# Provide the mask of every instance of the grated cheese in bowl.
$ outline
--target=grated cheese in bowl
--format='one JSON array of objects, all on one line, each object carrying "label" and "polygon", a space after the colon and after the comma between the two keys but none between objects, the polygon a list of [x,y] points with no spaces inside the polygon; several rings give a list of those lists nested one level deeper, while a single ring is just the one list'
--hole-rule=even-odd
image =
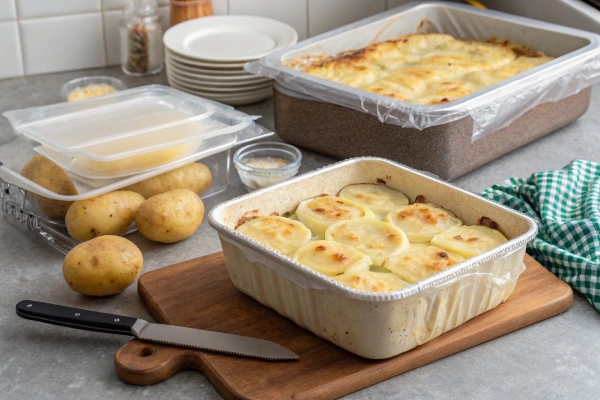
[{"label": "grated cheese in bowl", "polygon": [[112,93],[117,90],[111,85],[102,83],[103,84],[93,84],[83,87],[79,87],[71,91],[67,96],[67,102],[76,101],[104,95]]},{"label": "grated cheese in bowl", "polygon": [[127,89],[127,85],[119,79],[108,76],[87,76],[71,80],[62,86],[61,93],[62,100],[69,102],[83,100],[106,95],[114,93],[114,92]]}]

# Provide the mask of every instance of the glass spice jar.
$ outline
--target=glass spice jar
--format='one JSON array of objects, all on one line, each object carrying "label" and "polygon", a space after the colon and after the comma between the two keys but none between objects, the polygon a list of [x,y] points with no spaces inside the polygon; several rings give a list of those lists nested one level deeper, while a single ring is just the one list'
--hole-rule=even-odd
[{"label": "glass spice jar", "polygon": [[124,72],[129,75],[139,76],[158,73],[164,68],[164,57],[162,41],[162,31],[161,22],[156,0],[130,0],[124,8],[120,31],[121,45],[121,65]]}]

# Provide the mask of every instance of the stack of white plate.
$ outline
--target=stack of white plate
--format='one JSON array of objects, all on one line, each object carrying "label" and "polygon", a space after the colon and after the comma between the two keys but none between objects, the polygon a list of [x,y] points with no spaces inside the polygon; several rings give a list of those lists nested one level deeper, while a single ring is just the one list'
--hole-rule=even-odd
[{"label": "stack of white plate", "polygon": [[163,38],[165,49],[167,78],[171,86],[186,92],[231,105],[239,105],[252,103],[268,97],[272,94],[271,82],[268,78],[248,74],[243,68],[246,62],[255,60],[279,48],[295,44],[298,38],[296,31],[288,25],[269,18],[249,16],[210,16],[187,21],[176,25],[166,31]]}]

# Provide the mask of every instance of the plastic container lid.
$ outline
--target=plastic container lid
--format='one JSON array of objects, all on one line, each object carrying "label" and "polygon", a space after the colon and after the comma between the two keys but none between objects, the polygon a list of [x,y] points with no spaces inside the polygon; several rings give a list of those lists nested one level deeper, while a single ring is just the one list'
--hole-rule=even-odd
[{"label": "plastic container lid", "polygon": [[[234,146],[269,136],[274,133],[254,122],[256,118],[235,110],[231,107],[198,97],[189,95],[168,87],[157,85],[149,85],[83,101],[5,112],[18,135],[10,140],[0,144],[0,179],[23,189],[51,199],[66,201],[74,201],[92,197],[116,190],[182,166],[229,150]],[[61,166],[73,180],[79,193],[71,196],[59,195],[20,175],[23,164],[37,152],[45,155]],[[228,176],[229,166],[229,162],[213,171],[213,176]],[[169,121],[160,120],[159,115],[175,116]]]},{"label": "plastic container lid", "polygon": [[82,176],[97,179],[107,179],[137,174],[178,160],[199,152],[206,141],[212,137],[227,136],[251,128],[258,117],[250,116],[225,105],[187,94],[169,87],[158,85],[151,85],[127,90],[81,102],[66,103],[5,112],[16,133],[22,134],[42,145],[35,150],[48,156],[62,167]]},{"label": "plastic container lid", "polygon": [[[135,138],[139,154],[162,143],[165,147],[182,138],[194,139],[200,136],[206,136],[207,132],[185,132],[177,136],[181,127],[187,128],[186,124],[202,120],[215,121],[221,120],[231,126],[256,119],[227,106],[191,95],[169,87],[160,85],[151,85],[122,91],[89,100],[83,103],[66,103],[9,111],[3,114],[11,123],[15,131],[57,151],[67,152],[77,150],[93,159],[99,151],[104,158],[119,159],[120,148],[111,153],[105,150],[98,151],[95,146],[118,143],[120,139]],[[169,136],[159,135],[161,139],[147,134],[171,128]]]}]

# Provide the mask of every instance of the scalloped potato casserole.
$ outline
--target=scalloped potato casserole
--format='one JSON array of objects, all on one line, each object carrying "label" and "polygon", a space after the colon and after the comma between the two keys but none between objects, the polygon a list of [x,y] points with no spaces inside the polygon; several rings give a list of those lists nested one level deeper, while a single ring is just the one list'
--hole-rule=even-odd
[{"label": "scalloped potato casserole", "polygon": [[428,33],[426,34],[412,34],[370,45],[364,48],[345,52],[333,57],[310,57],[308,64],[300,59],[292,61],[289,66],[298,67],[308,74],[360,89],[416,104],[438,104],[453,101],[554,59],[507,40],[471,41],[458,40],[447,34]]},{"label": "scalloped potato casserole", "polygon": [[381,184],[366,183],[346,186],[336,196],[322,195],[304,200],[297,207],[294,214],[262,216],[258,215],[256,210],[246,213],[236,226],[237,231],[344,285],[357,290],[375,292],[395,291],[449,268],[467,259],[494,248],[506,242],[506,237],[497,229],[498,225],[489,218],[482,217],[476,226],[463,225],[463,221],[454,214],[438,205],[424,202],[424,196],[418,196],[415,203],[409,204],[409,199],[401,192]]}]

